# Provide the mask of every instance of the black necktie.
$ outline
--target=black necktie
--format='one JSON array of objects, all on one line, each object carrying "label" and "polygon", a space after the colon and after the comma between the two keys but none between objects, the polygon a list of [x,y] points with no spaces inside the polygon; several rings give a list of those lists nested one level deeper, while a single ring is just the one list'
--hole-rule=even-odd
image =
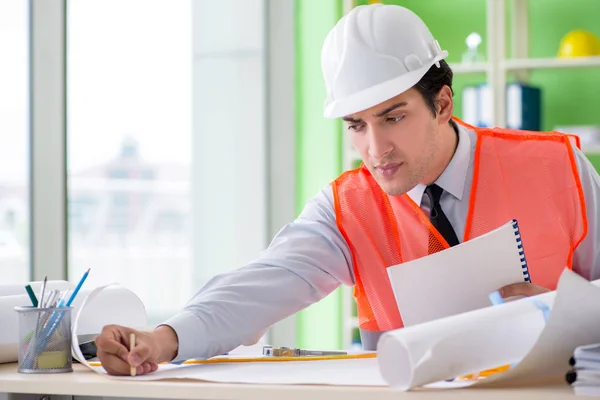
[{"label": "black necktie", "polygon": [[435,184],[431,184],[425,190],[425,194],[427,194],[430,200],[431,211],[430,212],[430,220],[432,224],[446,240],[451,247],[457,245],[459,242],[452,226],[443,211],[439,203],[443,189]]}]

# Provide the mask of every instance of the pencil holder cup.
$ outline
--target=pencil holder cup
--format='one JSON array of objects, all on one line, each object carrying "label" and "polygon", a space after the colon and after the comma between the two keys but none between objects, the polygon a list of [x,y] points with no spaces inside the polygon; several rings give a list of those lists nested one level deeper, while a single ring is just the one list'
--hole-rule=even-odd
[{"label": "pencil holder cup", "polygon": [[15,307],[18,317],[18,372],[25,373],[49,373],[72,372],[72,365],[71,346],[72,342],[71,325],[71,315],[72,307],[48,308],[39,308],[31,307]]}]

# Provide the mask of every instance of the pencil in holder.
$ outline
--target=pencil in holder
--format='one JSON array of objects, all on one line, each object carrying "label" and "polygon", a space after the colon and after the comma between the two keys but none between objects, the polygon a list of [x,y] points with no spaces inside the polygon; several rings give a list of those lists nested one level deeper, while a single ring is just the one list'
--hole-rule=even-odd
[{"label": "pencil in holder", "polygon": [[71,324],[71,315],[72,307],[40,308],[28,306],[30,307],[15,307],[18,317],[18,348],[18,372],[25,373],[49,373],[72,372],[72,364],[71,347],[72,343]]}]

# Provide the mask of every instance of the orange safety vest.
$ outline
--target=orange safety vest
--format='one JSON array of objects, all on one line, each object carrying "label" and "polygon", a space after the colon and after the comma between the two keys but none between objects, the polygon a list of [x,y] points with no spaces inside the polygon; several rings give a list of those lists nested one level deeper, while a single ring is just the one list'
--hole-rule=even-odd
[{"label": "orange safety vest", "polygon": [[[532,283],[554,290],[565,266],[571,267],[573,252],[587,233],[587,223],[583,193],[572,149],[571,136],[555,132],[546,133],[500,129],[481,129],[470,126],[455,118],[457,122],[476,132],[477,139],[474,157],[473,180],[463,242],[484,234],[513,219],[518,220]],[[332,183],[337,225],[351,249],[355,279],[355,294],[360,330],[381,332],[404,327],[394,296],[386,269],[391,266],[416,259],[450,247],[419,207],[408,195],[388,196],[379,186],[366,167],[362,164],[359,168],[345,172]],[[433,250],[430,241],[435,243]]]}]

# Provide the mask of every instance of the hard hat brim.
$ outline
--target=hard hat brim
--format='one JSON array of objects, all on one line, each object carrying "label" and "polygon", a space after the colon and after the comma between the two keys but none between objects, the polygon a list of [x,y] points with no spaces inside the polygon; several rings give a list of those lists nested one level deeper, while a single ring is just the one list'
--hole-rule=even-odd
[{"label": "hard hat brim", "polygon": [[363,111],[386,101],[408,90],[418,83],[420,80],[434,64],[447,57],[448,51],[442,51],[427,64],[420,68],[404,74],[394,79],[386,81],[353,94],[345,98],[326,103],[325,108],[324,117],[333,119],[346,116]]}]

